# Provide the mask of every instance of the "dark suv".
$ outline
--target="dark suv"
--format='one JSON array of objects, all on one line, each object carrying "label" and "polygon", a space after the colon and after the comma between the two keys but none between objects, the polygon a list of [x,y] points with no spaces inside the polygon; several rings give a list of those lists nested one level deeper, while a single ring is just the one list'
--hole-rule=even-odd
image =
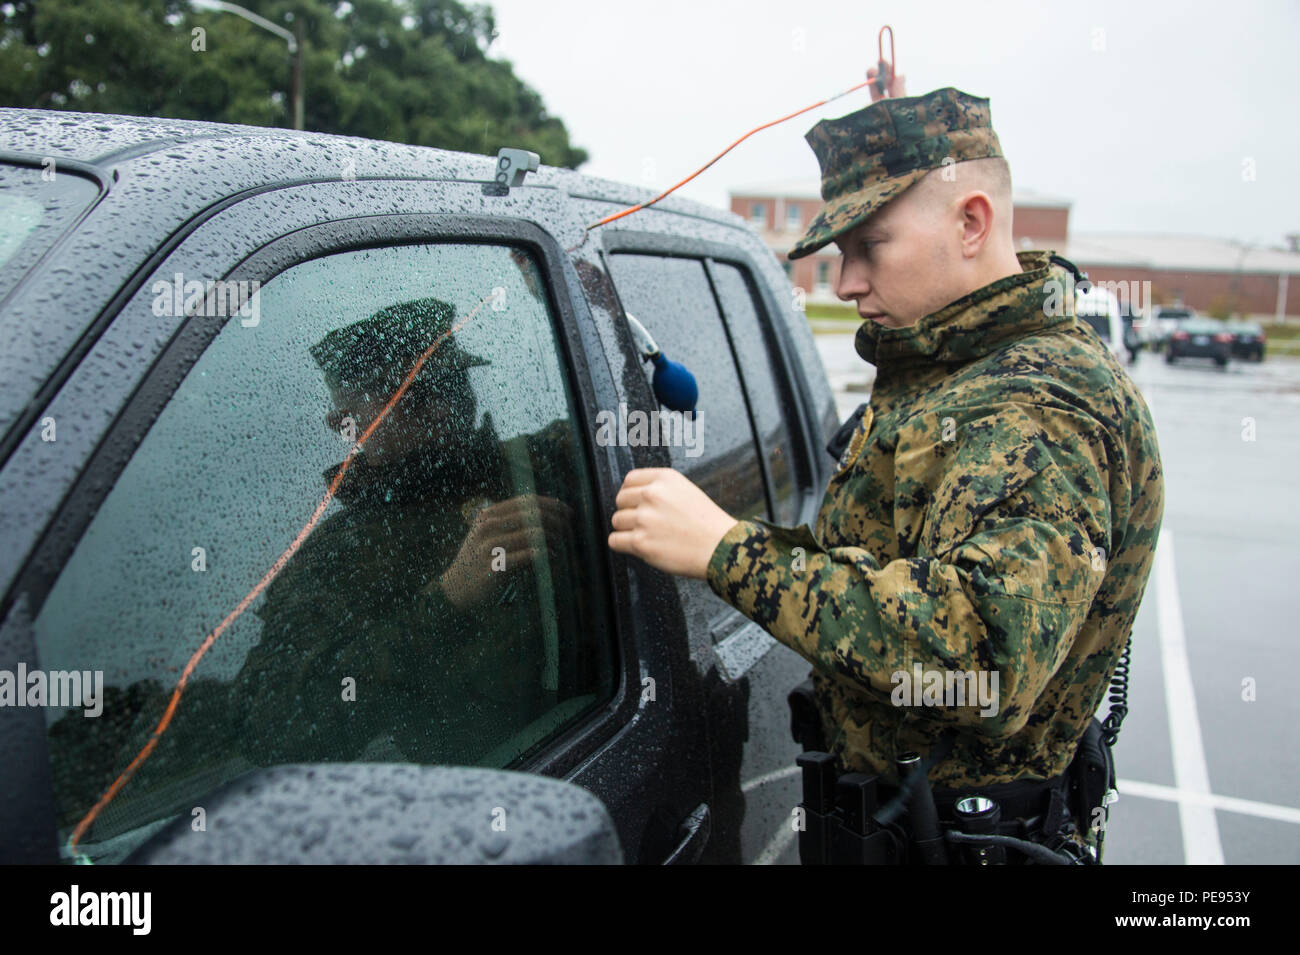
[{"label": "dark suv", "polygon": [[[28,698],[0,709],[0,749],[5,759],[0,856],[9,861],[124,861],[231,804],[231,783],[293,767],[323,767],[341,806],[361,797],[366,771],[453,765],[517,771],[574,783],[604,803],[626,862],[798,860],[790,817],[799,795],[787,695],[808,673],[807,663],[718,599],[703,582],[674,578],[610,551],[605,542],[621,477],[632,467],[678,467],[734,517],[812,522],[832,463],[824,445],[838,424],[826,375],[780,264],[740,217],[674,198],[597,229],[588,225],[650,196],[643,190],[546,166],[530,171],[490,157],[322,135],[212,124],[0,109],[0,523],[0,668]],[[659,408],[628,314],[699,381],[694,418]],[[238,819],[253,820],[275,786],[241,788]],[[216,854],[234,861],[255,857],[262,836]],[[416,772],[401,805],[425,807]]]},{"label": "dark suv", "polygon": [[1171,365],[1179,358],[1193,357],[1212,358],[1219,367],[1226,367],[1231,357],[1233,335],[1222,322],[1212,319],[1193,317],[1181,321],[1178,329],[1171,334],[1166,355],[1166,362]]}]

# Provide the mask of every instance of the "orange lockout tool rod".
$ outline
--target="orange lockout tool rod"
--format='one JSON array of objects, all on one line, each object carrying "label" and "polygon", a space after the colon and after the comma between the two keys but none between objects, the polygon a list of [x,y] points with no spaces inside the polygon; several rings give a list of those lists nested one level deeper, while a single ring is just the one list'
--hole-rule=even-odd
[{"label": "orange lockout tool rod", "polygon": [[[865,81],[787,115],[754,128],[737,139],[696,171],[660,194],[647,201],[622,210],[587,226],[588,232],[655,204],[695,178],[709,168],[743,141],[756,133],[781,123],[847,95],[874,83],[881,89],[879,76],[874,80]],[[889,31],[891,43],[891,59],[894,54],[894,35],[891,26],[885,25],[878,36],[881,74],[888,73],[883,89],[887,92],[889,79],[892,79],[892,70],[886,70],[883,51],[883,35],[885,30]]]}]

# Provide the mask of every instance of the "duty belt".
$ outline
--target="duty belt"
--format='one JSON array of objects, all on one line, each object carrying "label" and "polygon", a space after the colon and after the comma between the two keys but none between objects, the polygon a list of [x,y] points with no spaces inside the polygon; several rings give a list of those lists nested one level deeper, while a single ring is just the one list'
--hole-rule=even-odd
[{"label": "duty belt", "polygon": [[898,757],[898,787],[877,776],[855,773],[838,774],[835,757],[826,752],[810,680],[791,691],[792,735],[807,750],[796,759],[803,777],[803,800],[800,807],[800,857],[803,864],[993,864],[1029,862],[1044,864],[1099,864],[1109,804],[1116,798],[1114,765],[1103,724],[1092,718],[1065,773],[1047,780],[1027,780],[958,789],[931,790],[927,775],[930,768],[945,759],[955,740],[951,730],[945,732],[927,759],[911,752]]},{"label": "duty belt", "polygon": [[800,850],[802,864],[916,865],[961,863],[1005,864],[1009,847],[1039,863],[1081,861],[1060,856],[1058,843],[1068,841],[1058,835],[1072,818],[1068,803],[1069,782],[1066,773],[1049,780],[1022,781],[956,790],[930,790],[923,776],[928,767],[913,753],[899,757],[904,778],[915,778],[910,794],[871,775],[856,773],[836,774],[835,758],[827,753],[805,752],[796,759],[803,772],[804,795]]},{"label": "duty belt", "polygon": [[[935,789],[931,792],[940,821],[956,822],[956,804],[966,797],[981,796],[999,803],[1003,820],[1019,819],[1027,821],[1041,817],[1042,823],[1034,828],[1053,832],[1068,819],[1067,799],[1068,777],[1064,773],[1050,780],[1022,780],[1008,783],[962,789]],[[900,795],[900,789],[882,782],[877,784],[878,797],[883,804]]]}]

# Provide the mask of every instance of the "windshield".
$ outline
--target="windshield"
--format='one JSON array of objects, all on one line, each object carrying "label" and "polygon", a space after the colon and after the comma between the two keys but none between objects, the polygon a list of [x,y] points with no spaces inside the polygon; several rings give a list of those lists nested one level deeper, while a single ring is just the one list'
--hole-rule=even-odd
[{"label": "windshield", "polygon": [[20,280],[85,208],[98,196],[99,188],[95,183],[77,174],[59,170],[55,160],[49,159],[42,168],[0,164],[0,300],[4,299]]}]

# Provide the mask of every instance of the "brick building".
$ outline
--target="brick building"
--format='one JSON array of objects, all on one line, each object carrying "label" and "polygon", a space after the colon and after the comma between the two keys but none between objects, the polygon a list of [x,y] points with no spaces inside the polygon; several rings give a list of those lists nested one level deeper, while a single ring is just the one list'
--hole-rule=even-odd
[{"label": "brick building", "polygon": [[[1295,236],[1289,237],[1290,249],[1247,246],[1229,240],[1197,236],[1146,234],[1069,234],[1070,200],[1016,187],[1013,198],[1013,234],[1018,248],[1053,248],[1080,266],[1095,281],[1133,283],[1135,303],[1145,309],[1156,303],[1182,302],[1210,314],[1247,314],[1268,319],[1285,316],[1300,317],[1300,253]],[[793,263],[785,257],[822,205],[818,179],[778,181],[731,192],[731,210],[752,224],[782,264],[793,285],[806,290],[810,302],[839,302],[834,293],[840,255],[833,244]],[[1149,287],[1153,302],[1136,300]]]}]

